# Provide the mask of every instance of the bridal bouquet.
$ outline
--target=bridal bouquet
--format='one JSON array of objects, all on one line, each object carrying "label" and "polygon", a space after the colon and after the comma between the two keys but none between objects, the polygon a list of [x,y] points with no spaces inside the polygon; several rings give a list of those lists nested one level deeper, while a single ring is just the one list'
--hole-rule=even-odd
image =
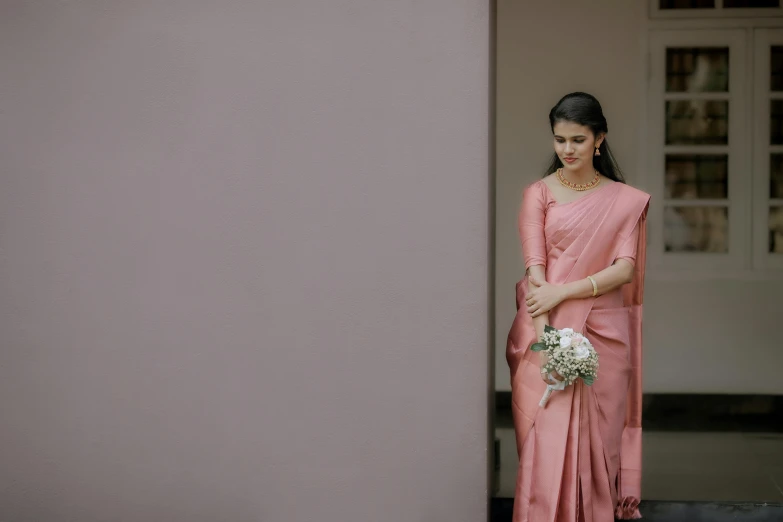
[{"label": "bridal bouquet", "polygon": [[[544,353],[545,359],[541,372],[546,372],[557,384],[549,384],[539,404],[541,408],[545,406],[553,391],[563,390],[567,386],[573,384],[576,379],[581,377],[586,385],[592,385],[597,376],[598,366],[598,355],[588,339],[570,328],[559,330],[547,325],[540,342],[533,344],[531,350]],[[563,381],[558,381],[552,375],[553,371],[563,377]]]}]

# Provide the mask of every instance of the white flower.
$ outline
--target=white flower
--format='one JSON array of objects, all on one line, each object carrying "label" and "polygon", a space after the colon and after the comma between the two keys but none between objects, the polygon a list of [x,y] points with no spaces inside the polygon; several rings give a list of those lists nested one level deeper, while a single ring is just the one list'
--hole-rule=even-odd
[{"label": "white flower", "polygon": [[575,357],[578,359],[585,359],[589,357],[590,355],[590,351],[588,347],[583,344],[577,346],[574,350]]},{"label": "white flower", "polygon": [[570,347],[571,343],[571,337],[567,336],[564,336],[560,338],[560,344],[561,348],[566,348]]},{"label": "white flower", "polygon": [[573,329],[571,328],[565,328],[560,331],[561,334],[565,336],[571,336],[575,333]]}]

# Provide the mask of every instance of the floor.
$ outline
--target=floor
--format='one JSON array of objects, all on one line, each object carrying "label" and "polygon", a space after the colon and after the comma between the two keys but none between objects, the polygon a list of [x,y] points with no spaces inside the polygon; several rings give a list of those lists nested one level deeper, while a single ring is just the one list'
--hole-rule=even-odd
[{"label": "floor", "polygon": [[[645,500],[773,503],[783,504],[783,433],[693,432],[649,431],[644,432],[643,475],[643,495]],[[513,427],[507,422],[497,422],[496,435],[500,442],[499,454],[500,466],[496,474],[495,497],[513,498],[517,464]]]},{"label": "floor", "polygon": [[[643,515],[642,522],[783,522],[783,505],[743,503],[737,504],[706,502],[678,502],[656,501],[643,501],[639,507]],[[491,505],[490,522],[512,522],[513,516],[513,499],[493,498]]]}]

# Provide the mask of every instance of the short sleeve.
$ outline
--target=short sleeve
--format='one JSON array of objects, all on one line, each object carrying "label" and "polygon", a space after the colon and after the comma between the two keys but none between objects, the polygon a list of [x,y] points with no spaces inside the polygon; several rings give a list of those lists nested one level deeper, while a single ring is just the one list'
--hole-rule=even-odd
[{"label": "short sleeve", "polygon": [[524,257],[526,271],[530,266],[539,265],[546,266],[547,257],[544,228],[546,205],[546,196],[544,192],[543,182],[539,181],[530,185],[524,190],[518,225],[521,245]]},{"label": "short sleeve", "polygon": [[636,225],[633,231],[626,239],[621,246],[618,253],[617,258],[618,259],[622,258],[627,260],[634,265],[636,264],[636,260],[641,221],[641,219]]}]

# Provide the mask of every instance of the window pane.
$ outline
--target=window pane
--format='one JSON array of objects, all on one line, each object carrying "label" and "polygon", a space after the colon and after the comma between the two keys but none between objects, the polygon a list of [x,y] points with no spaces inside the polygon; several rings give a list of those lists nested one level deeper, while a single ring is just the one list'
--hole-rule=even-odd
[{"label": "window pane", "polygon": [[780,0],[724,0],[724,8],[747,8],[780,7]]},{"label": "window pane", "polygon": [[728,92],[729,88],[728,72],[729,62],[729,48],[708,48],[668,48],[666,54],[666,92]]},{"label": "window pane", "polygon": [[770,161],[770,199],[783,199],[783,154],[771,154]]},{"label": "window pane", "polygon": [[769,253],[783,254],[783,207],[775,207],[770,208],[769,221],[769,227],[770,231],[769,236]]},{"label": "window pane", "polygon": [[677,9],[700,8],[715,8],[715,0],[660,0],[660,9]]},{"label": "window pane", "polygon": [[666,155],[666,199],[728,199],[728,155]]},{"label": "window pane", "polygon": [[728,144],[728,101],[712,100],[679,100],[666,102],[666,143],[690,145],[695,144]]},{"label": "window pane", "polygon": [[665,251],[670,252],[697,252],[726,253],[728,249],[728,207],[666,207],[664,211],[665,238]]},{"label": "window pane", "polygon": [[772,46],[771,49],[771,82],[770,89],[773,91],[783,91],[783,46]]},{"label": "window pane", "polygon": [[783,144],[783,100],[771,100],[770,119],[770,142],[774,145]]}]

